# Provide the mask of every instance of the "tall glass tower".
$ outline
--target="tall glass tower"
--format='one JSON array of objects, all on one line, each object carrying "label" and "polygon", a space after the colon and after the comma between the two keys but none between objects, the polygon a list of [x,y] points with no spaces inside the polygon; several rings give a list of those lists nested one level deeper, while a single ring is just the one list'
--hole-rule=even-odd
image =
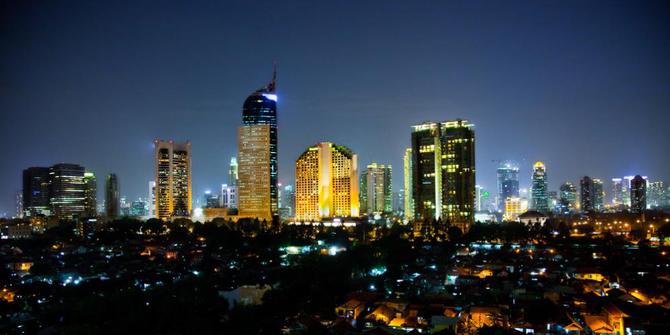
[{"label": "tall glass tower", "polygon": [[506,161],[501,163],[497,170],[497,191],[498,189],[497,207],[502,211],[504,208],[505,199],[512,197],[519,197],[519,181],[518,177],[519,173],[519,168],[518,164],[512,161]]},{"label": "tall glass tower", "polygon": [[531,198],[531,209],[542,213],[546,213],[549,211],[548,204],[548,198],[547,181],[546,168],[543,162],[535,162],[533,169],[532,181]]},{"label": "tall glass tower", "polygon": [[270,193],[271,209],[274,216],[277,212],[278,208],[278,148],[277,121],[277,115],[276,74],[276,69],[275,67],[271,82],[265,86],[251,94],[245,101],[243,107],[243,125],[247,126],[256,125],[269,125],[270,127],[270,185]]}]

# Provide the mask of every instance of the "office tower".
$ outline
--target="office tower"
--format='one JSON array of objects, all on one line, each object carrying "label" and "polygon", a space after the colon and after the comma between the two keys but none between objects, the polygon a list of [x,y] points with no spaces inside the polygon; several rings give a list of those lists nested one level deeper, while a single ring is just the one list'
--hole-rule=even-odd
[{"label": "office tower", "polygon": [[307,149],[296,161],[295,176],[296,180],[295,193],[296,221],[311,221],[329,217],[359,217],[359,201],[357,155],[352,152],[349,148],[328,142],[322,142]]},{"label": "office tower", "polygon": [[519,172],[519,168],[518,164],[512,161],[506,161],[501,163],[497,170],[497,182],[498,198],[497,207],[500,209],[504,209],[504,202],[507,197],[519,197],[519,180],[518,176]]},{"label": "office tower", "polygon": [[228,182],[230,186],[237,186],[238,180],[238,168],[237,157],[231,157],[229,168],[229,173]]},{"label": "office tower", "polygon": [[575,212],[576,208],[577,198],[577,193],[576,188],[571,182],[566,182],[560,186],[559,191],[560,191],[559,198],[559,213],[564,214],[569,214]]},{"label": "office tower", "polygon": [[540,162],[536,162],[533,167],[532,183],[531,192],[531,209],[532,209],[541,213],[548,213],[548,201],[547,178],[546,168],[544,163]]},{"label": "office tower", "polygon": [[86,207],[85,198],[86,186],[84,180],[84,167],[74,164],[58,164],[50,167],[50,201],[52,214],[62,219],[77,219],[83,215]]},{"label": "office tower", "polygon": [[220,208],[221,204],[220,195],[216,193],[214,193],[209,190],[205,192],[205,200],[204,198],[205,206],[203,207],[210,208]]},{"label": "office tower", "polygon": [[485,191],[482,186],[478,185],[475,185],[475,212],[481,212],[483,208],[482,204],[482,200],[483,194]]},{"label": "office tower", "polygon": [[131,202],[129,213],[130,216],[135,217],[141,217],[146,215],[146,203],[140,199],[141,200]]},{"label": "office tower", "polygon": [[360,181],[360,201],[361,213],[365,213],[369,215],[392,212],[392,183],[391,179],[392,169],[391,165],[380,165],[376,163],[371,163],[361,174]]},{"label": "office tower", "polygon": [[172,141],[164,141],[158,139],[154,141],[155,151],[155,179],[156,183],[155,190],[155,213],[156,217],[162,220],[168,220],[174,217],[186,217],[190,216],[192,205],[191,176],[191,142],[179,143]]},{"label": "office tower", "polygon": [[603,183],[601,179],[594,178],[592,181],[592,193],[591,191],[593,209],[597,212],[600,212],[604,210],[604,198],[605,194],[604,192]]},{"label": "office tower", "polygon": [[156,182],[152,180],[153,181],[149,181],[148,205],[148,217],[151,218],[155,218],[156,216]]},{"label": "office tower", "polygon": [[22,195],[23,199],[24,215],[27,217],[38,215],[50,215],[50,202],[49,191],[50,185],[49,172],[49,168],[43,167],[31,167],[23,171],[23,186]]},{"label": "office tower", "polygon": [[624,208],[630,208],[631,206],[631,183],[634,176],[624,176],[623,179],[622,200],[623,199]]},{"label": "office tower", "polygon": [[474,220],[475,176],[475,143],[474,126],[467,121],[461,119],[439,123],[430,122],[414,126],[412,133],[413,191],[415,214],[416,219],[429,219],[438,218],[451,223],[466,232]]},{"label": "office tower", "polygon": [[505,200],[503,219],[505,221],[517,221],[519,216],[520,215],[527,211],[528,207],[527,201],[525,201],[521,198],[517,197],[507,197]]},{"label": "office tower", "polygon": [[590,213],[594,211],[593,198],[592,191],[593,193],[593,182],[591,178],[585,175],[580,181],[580,208],[581,212],[586,213]]},{"label": "office tower", "polygon": [[237,187],[226,184],[221,185],[221,193],[220,202],[222,208],[237,208]]},{"label": "office tower", "polygon": [[243,218],[255,218],[270,221],[274,213],[273,209],[271,179],[272,172],[271,153],[271,126],[266,124],[264,125],[249,125],[240,127],[238,131],[238,162],[239,166],[238,175],[238,204],[239,216]]},{"label": "office tower", "polygon": [[646,208],[646,189],[647,183],[646,179],[639,175],[636,175],[631,181],[630,187],[631,207],[631,212],[636,213],[642,213]]},{"label": "office tower", "polygon": [[97,181],[94,173],[90,172],[85,172],[84,175],[85,193],[84,191],[85,205],[84,215],[89,218],[93,218],[97,216]]},{"label": "office tower", "polygon": [[[250,126],[267,125],[269,128],[269,141],[263,145],[268,145],[269,157],[268,167],[270,175],[268,183],[270,192],[270,206],[271,204],[270,216],[274,215],[277,211],[278,207],[278,143],[277,120],[276,70],[274,70],[272,80],[269,84],[251,94],[244,103],[243,108],[243,126]],[[242,190],[239,190],[240,211],[243,210],[242,205],[243,197],[247,197],[245,192],[244,196]],[[240,174],[241,174],[243,156],[238,155]]]},{"label": "office tower", "polygon": [[281,200],[282,206],[285,210],[285,214],[286,218],[291,218],[295,216],[295,193],[293,185],[284,185],[281,194]]},{"label": "office tower", "polygon": [[612,205],[615,207],[620,207],[624,205],[623,193],[623,189],[624,187],[622,178],[612,178]]},{"label": "office tower", "polygon": [[116,218],[120,216],[120,194],[118,180],[117,175],[112,173],[107,176],[105,184],[105,213],[108,218]]},{"label": "office tower", "polygon": [[16,218],[23,218],[24,216],[23,197],[23,196],[22,192],[18,192],[15,194],[16,214]]},{"label": "office tower", "polygon": [[552,211],[552,212],[557,210],[559,202],[559,198],[558,193],[557,191],[548,191],[548,194],[549,210]]},{"label": "office tower", "polygon": [[415,217],[414,212],[413,181],[412,180],[413,175],[412,158],[412,149],[408,147],[405,151],[403,159],[404,171],[404,213],[404,219],[408,221],[414,220]]},{"label": "office tower", "polygon": [[666,190],[662,181],[657,181],[655,182],[648,182],[647,187],[647,208],[651,209],[654,208],[665,207],[664,201]]},{"label": "office tower", "polygon": [[131,204],[128,200],[127,196],[122,196],[121,195],[119,205],[120,203],[119,209],[120,207],[120,215],[124,217],[130,216],[130,212]]}]

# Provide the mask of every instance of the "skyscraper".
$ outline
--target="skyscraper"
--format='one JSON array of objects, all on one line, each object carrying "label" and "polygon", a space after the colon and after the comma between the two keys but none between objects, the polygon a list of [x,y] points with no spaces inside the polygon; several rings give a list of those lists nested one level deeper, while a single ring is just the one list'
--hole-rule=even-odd
[{"label": "skyscraper", "polygon": [[243,218],[255,218],[268,221],[272,220],[273,215],[276,211],[272,201],[272,165],[271,160],[272,155],[270,142],[272,137],[271,130],[271,126],[267,124],[260,124],[256,125],[249,125],[240,127],[238,131],[238,161],[239,165],[238,176],[238,204],[239,216]]},{"label": "skyscraper", "polygon": [[460,228],[465,232],[474,221],[475,175],[475,143],[474,126],[467,121],[459,119],[440,123],[430,122],[419,125],[413,126],[412,137],[412,157],[413,169],[412,178],[413,184],[414,212],[416,219],[427,219],[438,218],[446,220]]},{"label": "skyscraper", "polygon": [[293,185],[284,185],[283,188],[281,198],[282,207],[285,209],[285,218],[291,218],[295,216],[295,193]]},{"label": "skyscraper", "polygon": [[597,212],[600,212],[604,210],[604,198],[605,194],[604,192],[603,183],[601,179],[594,178],[592,181],[592,193],[591,191],[593,209]]},{"label": "skyscraper", "polygon": [[238,168],[237,157],[231,157],[229,166],[229,170],[228,185],[233,186],[237,186],[238,180]]},{"label": "skyscraper", "polygon": [[631,181],[630,195],[631,197],[631,212],[636,213],[642,213],[646,208],[646,188],[647,184],[646,179],[639,175],[636,175]]},{"label": "skyscraper", "polygon": [[612,205],[615,207],[620,207],[624,205],[623,193],[623,189],[624,187],[622,178],[612,178]]},{"label": "skyscraper", "polygon": [[84,215],[89,218],[93,218],[97,216],[97,181],[94,173],[90,172],[85,172],[84,175],[85,193],[84,191],[85,206]]},{"label": "skyscraper", "polygon": [[357,156],[349,148],[328,142],[322,142],[307,149],[296,161],[295,179],[296,177],[295,194],[296,220],[305,221],[317,220],[328,217],[359,217],[359,201]]},{"label": "skyscraper", "polygon": [[[269,142],[267,143],[269,152],[269,186],[271,210],[271,216],[277,212],[278,206],[278,143],[277,120],[276,70],[275,68],[271,82],[262,88],[252,93],[245,101],[243,107],[243,126],[267,125],[269,128]],[[238,159],[240,163],[239,169],[241,170],[243,157],[238,154]],[[240,189],[240,210],[243,196]]]},{"label": "skyscraper", "polygon": [[155,171],[156,189],[155,194],[156,200],[155,205],[156,217],[162,220],[167,220],[173,217],[189,217],[192,207],[191,172],[191,142],[177,143],[171,141],[155,140],[154,144],[155,148]]},{"label": "skyscraper", "polygon": [[577,194],[576,188],[571,182],[566,182],[560,186],[559,191],[560,191],[559,198],[559,214],[568,214],[572,213],[576,210]]},{"label": "skyscraper", "polygon": [[84,214],[86,206],[85,199],[86,186],[84,180],[84,167],[74,164],[58,164],[50,167],[50,201],[52,213],[62,219],[75,219],[79,218]]},{"label": "skyscraper", "polygon": [[502,210],[504,207],[505,199],[509,197],[519,197],[519,180],[518,176],[519,172],[519,168],[518,164],[512,161],[506,161],[501,163],[497,170],[497,188],[498,192],[497,203],[497,207]]},{"label": "skyscraper", "polygon": [[221,207],[226,208],[231,208],[237,209],[237,187],[226,184],[223,184],[221,188]]},{"label": "skyscraper", "polygon": [[414,220],[414,206],[413,187],[413,183],[412,179],[413,175],[412,158],[412,149],[410,148],[405,149],[403,162],[404,164],[404,216],[405,220],[409,221]]},{"label": "skyscraper", "polygon": [[543,213],[549,213],[548,202],[547,177],[545,164],[541,162],[536,162],[533,167],[532,183],[531,192],[531,209]]},{"label": "skyscraper", "polygon": [[665,197],[666,189],[662,181],[658,181],[654,182],[649,182],[647,189],[647,202],[648,208],[656,208],[665,206]]},{"label": "skyscraper", "polygon": [[105,212],[107,217],[112,219],[119,217],[120,213],[120,194],[117,176],[112,173],[107,176],[105,184]]},{"label": "skyscraper", "polygon": [[148,204],[148,214],[149,218],[155,218],[156,216],[156,182],[153,180],[149,182]]},{"label": "skyscraper", "polygon": [[580,181],[580,206],[581,212],[586,213],[590,213],[594,211],[593,198],[593,182],[591,178],[585,175]]},{"label": "skyscraper", "polygon": [[371,214],[388,213],[392,213],[392,180],[391,182],[392,168],[390,165],[380,165],[376,163],[372,163],[361,173],[360,194],[360,200],[361,213]]},{"label": "skyscraper", "polygon": [[43,167],[31,167],[23,171],[23,201],[24,215],[28,217],[36,215],[50,215],[50,204],[49,189],[50,185],[49,174],[49,168]]}]

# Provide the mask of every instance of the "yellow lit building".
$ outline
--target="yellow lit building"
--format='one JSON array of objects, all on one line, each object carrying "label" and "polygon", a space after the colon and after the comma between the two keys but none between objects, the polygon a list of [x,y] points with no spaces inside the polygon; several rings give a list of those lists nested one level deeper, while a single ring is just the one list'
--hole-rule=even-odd
[{"label": "yellow lit building", "polygon": [[406,148],[404,156],[404,217],[408,222],[414,220],[414,205],[413,198],[412,175],[412,148]]},{"label": "yellow lit building", "polygon": [[155,202],[154,204],[156,217],[162,220],[167,220],[174,217],[189,217],[192,209],[191,172],[191,142],[177,143],[171,141],[164,141],[158,139],[154,141],[155,153]]},{"label": "yellow lit building", "polygon": [[504,221],[518,221],[519,215],[520,215],[527,211],[528,207],[527,202],[522,199],[518,197],[507,197],[504,202],[505,206],[505,211],[503,217]]},{"label": "yellow lit building", "polygon": [[239,218],[257,218],[260,220],[272,221],[272,214],[271,189],[270,172],[270,125],[264,124],[252,125],[241,126],[238,131],[238,208]]},{"label": "yellow lit building", "polygon": [[296,221],[308,221],[319,220],[325,217],[359,217],[359,202],[358,179],[357,156],[348,148],[328,142],[322,142],[307,149],[296,161],[296,178],[295,193]]}]

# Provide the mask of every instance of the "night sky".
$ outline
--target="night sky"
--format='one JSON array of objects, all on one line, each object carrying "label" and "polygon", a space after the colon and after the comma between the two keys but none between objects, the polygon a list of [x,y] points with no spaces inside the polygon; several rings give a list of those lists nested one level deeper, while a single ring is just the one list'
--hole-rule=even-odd
[{"label": "night sky", "polygon": [[133,1],[0,1],[0,134],[4,149],[0,165],[0,213],[14,214],[14,196],[21,188],[21,171],[28,166],[47,166],[60,162],[80,163],[97,174],[100,202],[106,173],[118,173],[121,192],[132,200],[146,196],[153,173],[153,138],[192,141],[194,199],[208,189],[217,189],[227,181],[228,160],[236,153],[236,128],[241,125],[242,104],[247,96],[270,81],[273,61],[278,63],[280,181],[292,182],[295,160],[308,146],[323,140],[345,145],[359,154],[359,168],[373,161],[393,164],[394,190],[402,186],[402,155],[410,140],[410,126],[427,120],[468,119],[477,126],[477,183],[494,191],[496,160],[513,159],[520,161],[522,187],[529,185],[532,161],[545,161],[551,190],[567,180],[577,183],[582,174],[605,179],[640,173],[653,179],[670,181],[670,2],[632,1],[306,1],[197,1]]}]

